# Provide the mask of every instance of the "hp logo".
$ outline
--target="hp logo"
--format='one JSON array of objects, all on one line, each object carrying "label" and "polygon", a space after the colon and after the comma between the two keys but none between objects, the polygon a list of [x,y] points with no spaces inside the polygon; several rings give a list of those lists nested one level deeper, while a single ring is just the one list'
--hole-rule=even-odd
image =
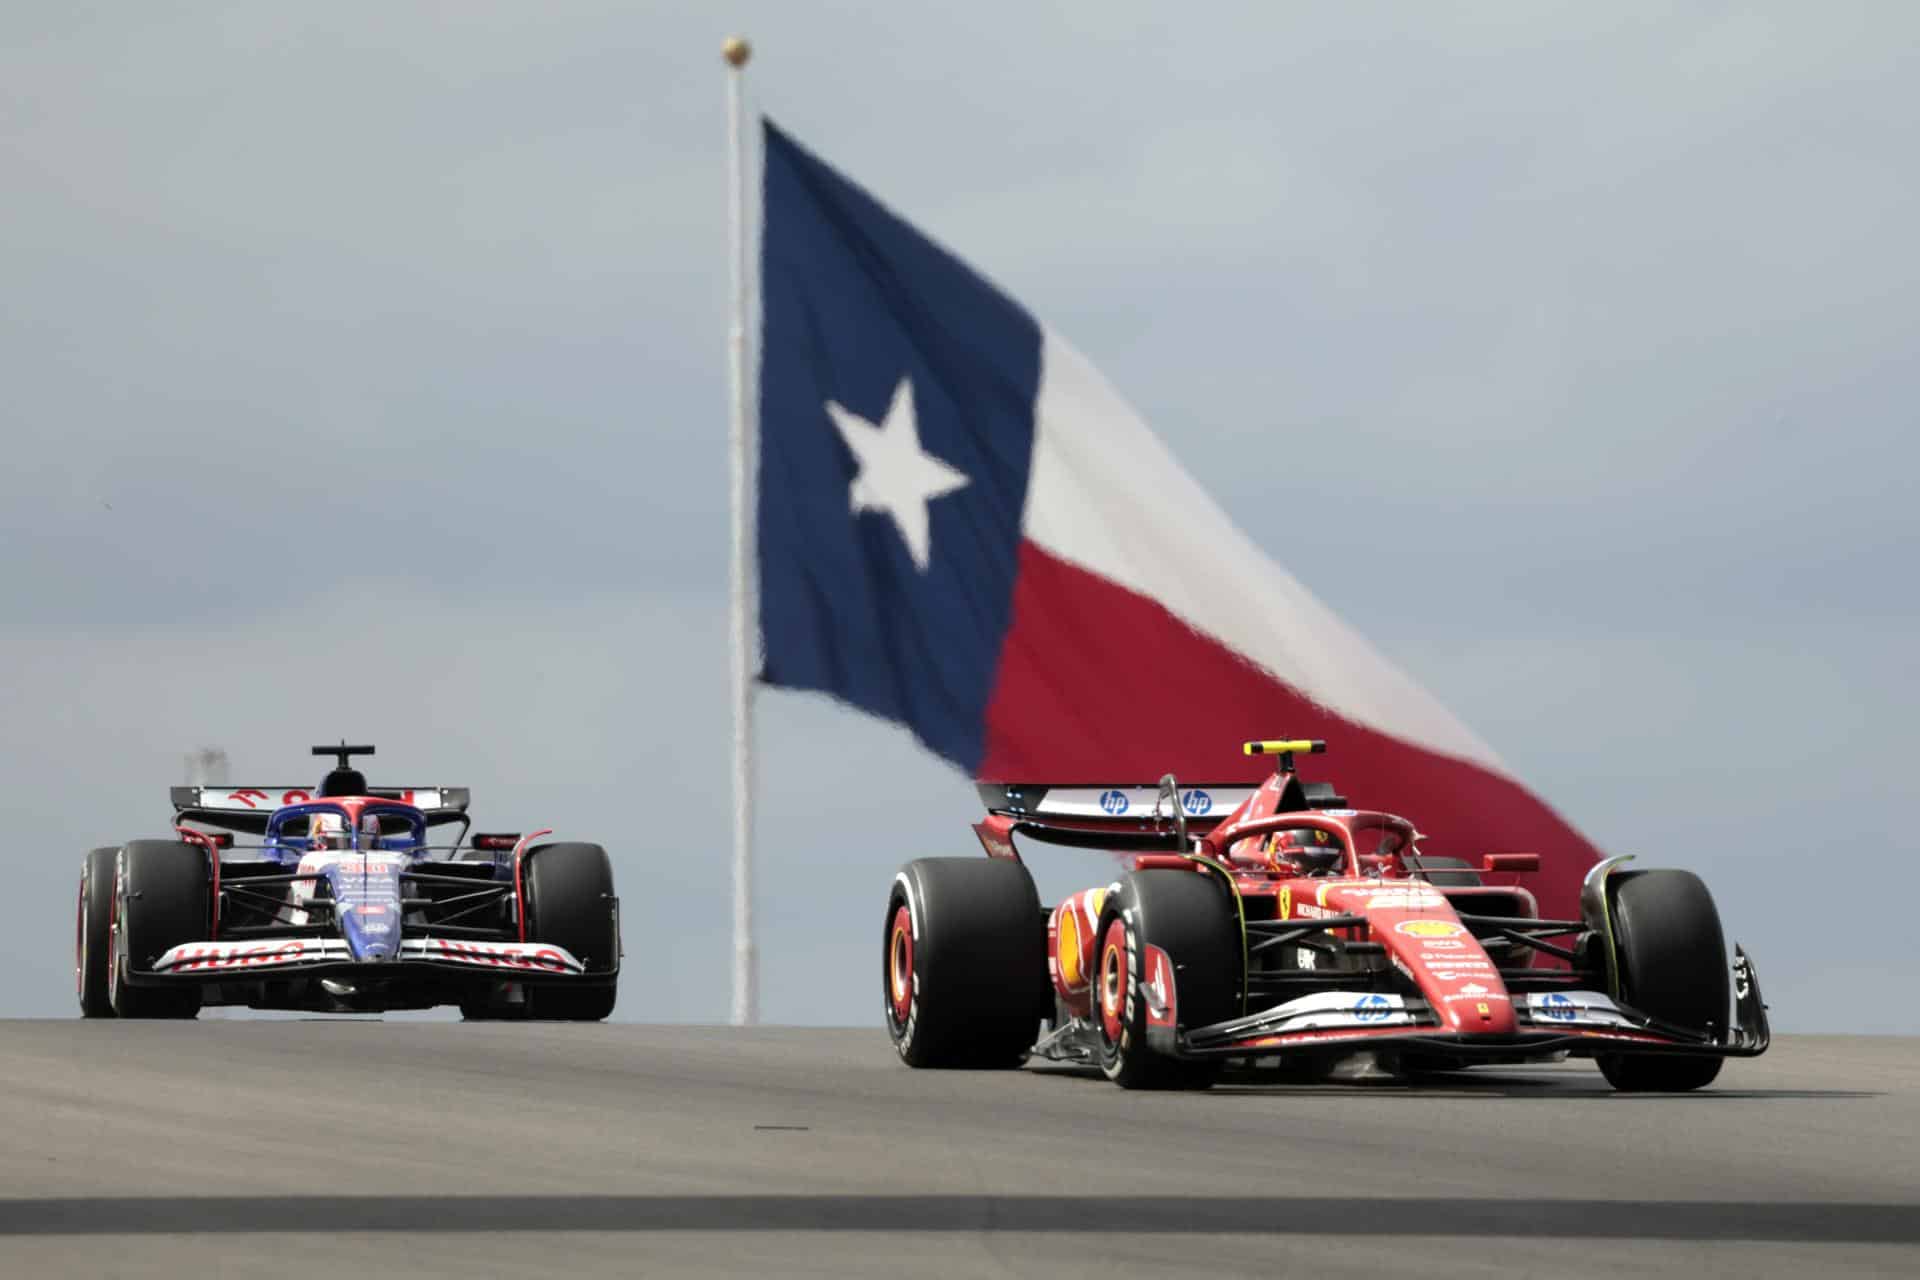
[{"label": "hp logo", "polygon": [[1357,1019],[1363,1022],[1376,1022],[1386,1019],[1391,1011],[1388,999],[1383,995],[1376,993],[1364,996],[1355,1002],[1354,1011]]},{"label": "hp logo", "polygon": [[1196,789],[1185,792],[1181,797],[1181,806],[1189,816],[1205,815],[1210,812],[1213,803],[1210,794],[1203,790]]},{"label": "hp logo", "polygon": [[1542,1016],[1555,1021],[1570,1022],[1576,1019],[1577,1011],[1572,1001],[1566,995],[1558,993],[1549,993],[1541,997],[1539,1006]]},{"label": "hp logo", "polygon": [[1100,794],[1099,803],[1103,811],[1110,815],[1120,815],[1126,813],[1130,806],[1129,800],[1126,794],[1116,789],[1112,789]]}]

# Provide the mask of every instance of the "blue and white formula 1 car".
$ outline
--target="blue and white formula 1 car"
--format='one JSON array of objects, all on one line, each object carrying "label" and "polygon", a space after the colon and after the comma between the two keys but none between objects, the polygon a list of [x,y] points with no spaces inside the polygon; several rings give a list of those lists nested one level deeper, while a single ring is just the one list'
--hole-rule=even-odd
[{"label": "blue and white formula 1 car", "polygon": [[[327,1012],[366,1012],[457,1005],[469,1020],[512,1018],[591,1021],[606,1018],[615,1005],[620,953],[619,916],[608,855],[598,843],[536,842],[551,833],[471,834],[466,788],[372,788],[350,761],[372,746],[314,747],[338,762],[317,787],[174,787],[175,836],[92,849],[85,859],[78,899],[76,983],[82,1014],[90,1018],[193,1018],[205,1004]],[[431,828],[460,827],[451,843],[430,844]],[[237,844],[235,832],[262,837],[258,844]]]}]

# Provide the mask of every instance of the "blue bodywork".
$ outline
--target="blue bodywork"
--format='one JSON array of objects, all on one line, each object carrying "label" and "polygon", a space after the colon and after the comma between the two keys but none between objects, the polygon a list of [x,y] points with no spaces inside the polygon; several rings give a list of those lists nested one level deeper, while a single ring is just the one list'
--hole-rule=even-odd
[{"label": "blue bodywork", "polygon": [[[273,813],[262,852],[294,873],[305,865],[324,880],[345,940],[355,960],[386,961],[397,957],[405,911],[400,875],[424,858],[427,849],[425,817],[419,809],[397,802],[371,802],[360,806],[360,823],[355,826],[347,809],[338,803],[317,801],[285,807]],[[335,820],[327,831],[316,836],[312,830],[315,818]],[[509,877],[510,869],[496,858],[495,881]]]}]

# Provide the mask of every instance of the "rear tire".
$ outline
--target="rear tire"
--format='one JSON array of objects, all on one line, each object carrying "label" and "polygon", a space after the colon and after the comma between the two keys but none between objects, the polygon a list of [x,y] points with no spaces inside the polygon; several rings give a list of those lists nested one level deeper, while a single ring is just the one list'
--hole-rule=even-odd
[{"label": "rear tire", "polygon": [[[1725,943],[1717,911],[1705,884],[1690,871],[1652,870],[1621,877],[1612,890],[1611,919],[1620,971],[1621,995],[1626,1004],[1661,1021],[1704,1034],[1710,1026],[1723,1034],[1728,1026],[1731,997]],[[1599,1056],[1596,1061],[1607,1081],[1620,1091],[1683,1091],[1701,1088],[1718,1077],[1723,1058],[1620,1054]]]},{"label": "rear tire", "polygon": [[1220,1071],[1219,1062],[1183,1060],[1156,1051],[1148,1041],[1144,965],[1148,946],[1163,949],[1173,968],[1175,1016],[1181,1027],[1198,1028],[1232,1018],[1239,1009],[1244,950],[1233,901],[1216,876],[1180,870],[1158,869],[1132,872],[1106,901],[1099,928],[1099,957],[1094,970],[1093,1010],[1101,1069],[1108,1078],[1128,1089],[1203,1089],[1212,1086]]},{"label": "rear tire", "polygon": [[76,929],[76,985],[79,1005],[83,1018],[111,1018],[115,1016],[111,998],[113,894],[117,846],[92,849],[85,857],[80,882]]},{"label": "rear tire", "polygon": [[138,840],[127,843],[118,853],[118,871],[114,893],[116,937],[109,980],[111,1005],[118,1017],[144,1019],[190,1019],[196,1017],[203,1001],[198,986],[130,986],[126,977],[132,969],[149,969],[164,952],[179,944],[207,939],[210,931],[208,852],[201,846],[180,841]]},{"label": "rear tire", "polygon": [[[564,842],[536,846],[525,854],[522,869],[528,939],[565,948],[585,965],[588,974],[610,974],[600,982],[587,976],[563,983],[526,985],[526,1017],[535,1020],[570,1021],[601,1021],[610,1015],[617,1000],[617,973],[620,948],[612,871],[607,853],[599,844]],[[498,1015],[483,1011],[479,1020]]]},{"label": "rear tire", "polygon": [[909,862],[897,876],[888,898],[882,968],[884,1011],[889,1036],[902,1061],[915,1068],[1018,1068],[1037,1037],[1040,1020],[1053,1003],[1046,962],[1046,925],[1032,877],[1021,863],[1003,859],[929,858]]}]

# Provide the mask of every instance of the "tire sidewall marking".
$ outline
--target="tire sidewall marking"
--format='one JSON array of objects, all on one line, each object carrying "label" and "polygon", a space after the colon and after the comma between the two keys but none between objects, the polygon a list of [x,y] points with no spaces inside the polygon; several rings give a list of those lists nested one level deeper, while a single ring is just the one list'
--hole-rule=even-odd
[{"label": "tire sidewall marking", "polygon": [[87,932],[90,921],[88,903],[90,875],[84,869],[80,882],[77,922],[75,967],[76,994],[83,1002],[86,996],[85,977],[87,954]]},{"label": "tire sidewall marking", "polygon": [[113,889],[110,897],[111,909],[107,954],[108,972],[108,1003],[119,1014],[122,998],[122,979],[120,954],[124,931],[122,901],[125,879],[125,849],[116,852]]}]

